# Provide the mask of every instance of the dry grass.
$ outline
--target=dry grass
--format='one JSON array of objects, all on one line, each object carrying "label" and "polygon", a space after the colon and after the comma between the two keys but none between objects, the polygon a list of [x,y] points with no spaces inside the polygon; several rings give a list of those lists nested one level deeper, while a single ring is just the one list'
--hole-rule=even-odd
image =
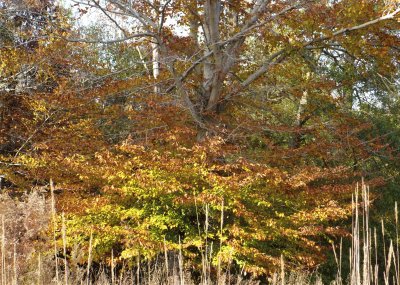
[{"label": "dry grass", "polygon": [[49,220],[48,212],[49,208],[44,198],[34,191],[33,193],[24,195],[21,200],[14,199],[6,194],[0,194],[1,252],[1,285],[16,284],[20,284],[17,279],[21,276],[28,276],[37,274],[37,268],[33,268],[31,260],[36,259],[41,248],[41,244],[47,242],[40,233],[47,228]]}]

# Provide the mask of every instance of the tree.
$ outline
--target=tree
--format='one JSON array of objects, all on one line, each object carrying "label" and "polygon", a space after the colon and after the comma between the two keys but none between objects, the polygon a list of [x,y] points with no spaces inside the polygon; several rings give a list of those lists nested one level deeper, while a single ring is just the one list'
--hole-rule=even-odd
[{"label": "tree", "polygon": [[[25,109],[18,105],[13,115],[4,107],[2,133],[13,145],[2,151],[2,170],[15,188],[22,189],[33,184],[45,185],[52,178],[60,192],[58,205],[67,213],[69,236],[77,243],[88,244],[88,226],[93,227],[96,261],[105,260],[111,251],[125,259],[146,258],[150,260],[166,246],[173,252],[182,243],[186,260],[201,270],[197,257],[212,252],[214,265],[244,267],[255,274],[269,274],[279,265],[281,252],[293,264],[313,268],[323,260],[323,254],[331,239],[343,233],[343,224],[350,213],[349,204],[355,181],[366,175],[371,185],[381,185],[383,173],[375,173],[369,163],[378,154],[393,154],[385,140],[373,140],[374,126],[361,115],[368,107],[358,94],[384,101],[390,98],[383,85],[371,83],[378,74],[388,79],[396,75],[399,58],[398,4],[379,1],[218,1],[111,1],[78,2],[81,15],[94,8],[109,21],[113,28],[102,25],[84,31],[76,28],[61,8],[57,14],[59,22],[42,30],[44,38],[32,51],[18,46],[4,47],[1,52],[4,64],[2,79],[9,86],[16,83],[22,61],[27,66],[36,66],[32,78],[47,88],[1,91],[13,99],[23,99]],[[5,35],[4,42],[11,43],[10,37]]]},{"label": "tree", "polygon": [[[142,38],[150,40],[153,51],[153,75],[156,80],[159,76],[160,64],[168,74],[171,84],[159,90],[161,93],[174,91],[202,131],[215,131],[215,123],[211,122],[235,97],[258,85],[260,77],[269,77],[274,68],[309,50],[346,50],[346,42],[367,33],[378,33],[385,34],[384,27],[389,23],[394,24],[399,10],[396,2],[386,6],[383,2],[367,1],[356,2],[342,1],[331,3],[327,1],[241,1],[210,1],[202,3],[195,1],[188,2],[172,1],[136,1],[135,3],[120,1],[89,2],[88,6],[100,9],[123,33],[124,37],[110,41],[136,40],[139,45]],[[256,38],[265,45],[257,63],[246,63],[245,53],[251,48],[249,42]],[[190,50],[182,50],[177,39],[173,34],[182,29],[190,30],[185,43],[190,43]],[[352,41],[352,45],[362,48],[370,43],[371,39],[365,38],[364,43]],[[126,18],[131,19],[128,26],[120,24]],[[173,26],[167,25],[168,21],[174,21]],[[176,11],[180,11],[181,15],[175,16]],[[298,19],[304,20],[300,25]],[[197,80],[200,75],[202,80]]]}]

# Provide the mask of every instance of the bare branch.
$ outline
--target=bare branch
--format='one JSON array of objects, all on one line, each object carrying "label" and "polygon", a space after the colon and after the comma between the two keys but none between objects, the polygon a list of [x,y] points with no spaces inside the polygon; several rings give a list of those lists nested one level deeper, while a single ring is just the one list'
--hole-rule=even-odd
[{"label": "bare branch", "polygon": [[265,20],[257,24],[256,23],[258,19],[255,14],[252,18],[252,20],[247,23],[239,32],[228,39],[219,42],[218,44],[223,45],[227,44],[231,42],[236,41],[246,36],[248,36],[251,31],[266,24],[283,15],[305,4],[300,2],[299,3],[292,5],[273,15],[269,17]]},{"label": "bare branch", "polygon": [[400,13],[400,8],[393,11],[393,12],[375,19],[356,26],[341,29],[335,32],[330,35],[324,36],[314,40],[312,40],[304,44],[303,47],[306,47],[318,42],[330,39],[349,32],[359,30],[373,25],[379,23],[383,21],[394,19],[396,15]]},{"label": "bare branch", "polygon": [[[271,66],[275,65],[283,61],[289,54],[285,48],[281,50],[276,52],[269,57],[266,62],[247,78],[246,80],[242,82],[240,90],[243,90],[256,80],[271,68]],[[302,48],[306,48],[318,42],[322,41],[353,31],[365,28],[383,21],[393,19],[400,12],[400,8],[391,13],[365,23],[348,28],[342,29],[334,33],[330,36],[326,36],[315,40],[312,40],[304,44]],[[234,92],[236,93],[239,91],[237,90]],[[230,97],[231,95],[227,96]]]},{"label": "bare branch", "polygon": [[149,31],[148,26],[152,27],[150,28],[157,29],[157,24],[153,21],[147,16],[130,7],[124,3],[118,0],[109,0],[110,3],[115,4],[118,8],[134,17],[135,18],[140,22],[147,31]]},{"label": "bare branch", "polygon": [[102,7],[101,7],[99,3],[94,0],[92,0],[92,1],[97,8],[100,9],[107,18],[114,23],[117,28],[121,30],[125,37],[128,37],[126,30],[119,25],[116,20],[109,15],[108,11],[107,11]]},{"label": "bare branch", "polygon": [[272,66],[283,61],[283,59],[287,56],[286,49],[283,49],[273,54],[266,60],[262,66],[258,68],[255,72],[248,76],[246,80],[244,80],[241,84],[241,89],[245,88],[255,81],[256,80],[266,72]]},{"label": "bare branch", "polygon": [[92,43],[98,43],[109,44],[122,42],[130,40],[136,38],[151,37],[155,37],[155,35],[151,33],[138,33],[120,39],[108,40],[99,40],[101,39],[95,40],[84,39],[74,38],[70,38],[60,37],[63,39],[69,42],[73,42]]},{"label": "bare branch", "polygon": [[[184,82],[184,81],[196,67],[206,59],[212,55],[214,53],[211,51],[205,54],[205,55],[194,62],[180,77],[180,81]],[[176,88],[176,86],[172,86],[168,88],[166,92],[170,92]]]},{"label": "bare branch", "polygon": [[161,13],[161,19],[160,24],[158,29],[158,33],[161,34],[162,29],[165,22],[165,15],[166,9],[169,4],[172,0],[168,0],[163,6]]},{"label": "bare branch", "polygon": [[[129,16],[131,15],[125,12],[122,12],[114,10],[111,10],[104,7],[101,7],[108,13],[113,14],[121,16]],[[76,4],[86,6],[88,7],[97,9],[99,7],[88,2],[84,2],[76,0],[69,0],[72,2]],[[95,0],[91,0],[93,1]]]}]

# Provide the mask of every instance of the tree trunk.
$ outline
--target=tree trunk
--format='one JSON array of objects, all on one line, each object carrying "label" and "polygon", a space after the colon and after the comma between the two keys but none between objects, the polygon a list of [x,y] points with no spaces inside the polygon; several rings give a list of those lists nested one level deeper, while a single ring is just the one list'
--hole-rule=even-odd
[{"label": "tree trunk", "polygon": [[154,44],[153,42],[151,46],[152,48],[152,69],[153,77],[156,82],[154,86],[154,92],[157,94],[161,93],[160,92],[160,88],[158,84],[157,83],[157,79],[159,78],[160,72],[160,48],[158,43],[156,41]]},{"label": "tree trunk", "polygon": [[213,56],[204,65],[204,86],[205,96],[207,99],[206,111],[209,113],[214,113],[217,109],[217,105],[221,97],[221,93],[224,79],[223,72],[223,54],[219,43],[220,39],[220,33],[219,26],[221,10],[221,0],[207,0],[205,4],[205,36],[208,50],[213,52]]},{"label": "tree trunk", "polygon": [[304,111],[307,104],[308,98],[308,92],[306,89],[303,93],[301,98],[299,104],[296,117],[295,128],[296,126],[295,134],[293,138],[293,148],[297,148],[301,145],[303,138],[303,134],[304,136],[302,129],[305,122],[304,116]]}]

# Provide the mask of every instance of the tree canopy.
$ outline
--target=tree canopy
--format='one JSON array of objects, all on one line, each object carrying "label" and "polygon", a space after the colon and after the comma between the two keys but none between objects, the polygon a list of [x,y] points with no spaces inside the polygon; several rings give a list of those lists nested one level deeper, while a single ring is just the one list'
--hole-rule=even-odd
[{"label": "tree canopy", "polygon": [[[254,274],[269,274],[279,266],[281,253],[292,265],[312,269],[325,260],[326,249],[332,240],[347,234],[346,224],[351,213],[351,194],[357,181],[363,177],[377,189],[398,178],[399,135],[399,114],[400,6],[398,1],[371,0],[277,1],[264,0],[146,1],[104,0],[72,1],[72,7],[63,7],[51,1],[30,1],[2,0],[0,4],[0,169],[7,191],[14,192],[47,186],[51,178],[56,182],[58,209],[67,214],[70,243],[86,244],[90,236],[89,227],[94,233],[94,258],[98,261],[107,259],[112,250],[121,260],[152,259],[166,247],[171,250],[183,247],[185,256],[195,268],[199,268],[198,254],[208,253],[214,266],[239,266]],[[87,15],[99,20],[83,27],[76,24]]]}]

